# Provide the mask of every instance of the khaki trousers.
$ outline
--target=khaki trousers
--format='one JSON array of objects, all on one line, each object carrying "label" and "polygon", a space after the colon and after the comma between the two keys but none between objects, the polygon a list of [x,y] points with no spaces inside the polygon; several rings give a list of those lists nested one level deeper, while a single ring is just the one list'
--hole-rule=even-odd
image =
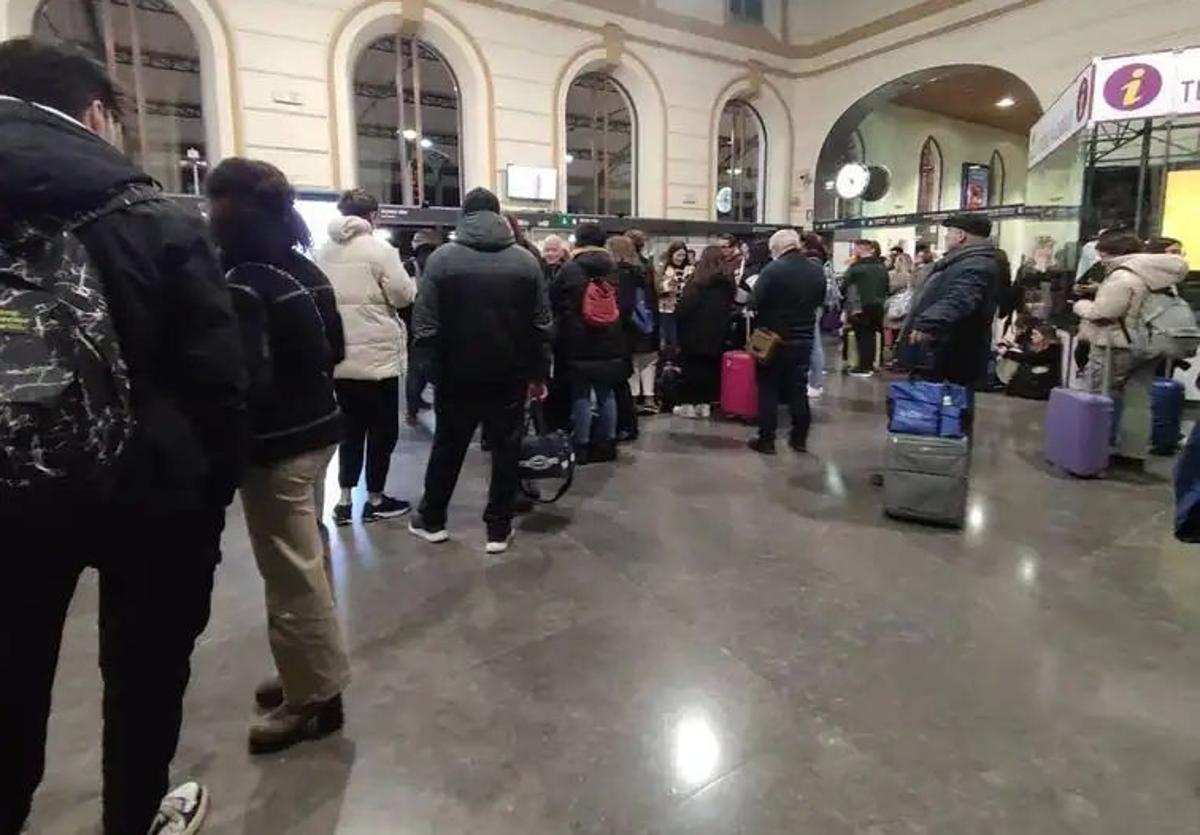
[{"label": "khaki trousers", "polygon": [[265,587],[269,642],[288,704],[296,707],[332,698],[343,690],[349,681],[349,664],[342,642],[320,529],[316,497],[335,448],[330,447],[249,470],[240,492],[253,550]]}]

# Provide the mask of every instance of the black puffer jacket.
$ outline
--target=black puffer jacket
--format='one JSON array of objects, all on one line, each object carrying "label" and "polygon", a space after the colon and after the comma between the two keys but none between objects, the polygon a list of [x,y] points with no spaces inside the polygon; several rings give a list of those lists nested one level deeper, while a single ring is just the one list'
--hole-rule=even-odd
[{"label": "black puffer jacket", "polygon": [[735,295],[734,285],[728,280],[718,277],[704,284],[695,280],[689,283],[679,301],[676,312],[680,350],[683,354],[709,358],[718,357],[722,354],[730,327]]},{"label": "black puffer jacket", "polygon": [[439,247],[427,260],[419,285],[413,320],[414,339],[419,361],[429,368],[436,385],[470,395],[484,389],[506,389],[533,381],[545,380],[549,372],[553,327],[541,266],[535,257],[517,245],[506,219],[493,212],[481,211],[465,215],[458,226],[455,241]]},{"label": "black puffer jacket", "polygon": [[571,261],[560,270],[552,301],[559,334],[559,361],[565,364],[569,378],[573,381],[610,385],[616,385],[629,377],[629,347],[623,321],[631,311],[623,309],[617,321],[607,326],[592,326],[583,319],[584,295],[591,281],[608,282],[619,297],[619,280],[616,266],[607,250],[585,246],[577,251]]},{"label": "black puffer jacket", "polygon": [[253,429],[251,459],[254,464],[265,465],[333,445],[341,440],[341,417],[333,386],[334,352],[313,293],[285,266],[291,259],[285,256],[273,263],[249,261],[231,266],[228,277],[242,329],[244,350],[251,383],[250,398]]},{"label": "black puffer jacket", "polygon": [[[132,443],[122,463],[114,502],[140,517],[219,509],[228,504],[242,474],[246,428],[245,375],[239,331],[222,271],[200,214],[166,200],[139,203],[107,215],[81,230],[80,237],[103,278],[110,309],[130,376],[137,424]],[[99,207],[125,187],[153,182],[104,141],[71,121],[30,104],[0,98],[0,228],[7,222],[45,219],[62,221]]]},{"label": "black puffer jacket", "polygon": [[[643,264],[634,265],[622,263],[617,267],[620,305],[628,349],[631,354],[643,354],[658,351],[658,306],[652,280],[648,280],[646,268]],[[635,314],[639,293],[643,300],[649,326],[648,333],[641,328],[635,319]]]},{"label": "black puffer jacket", "polygon": [[995,317],[1001,277],[995,246],[987,242],[962,246],[948,253],[935,264],[928,280],[915,301],[901,338],[905,340],[911,331],[921,331],[932,336],[931,370],[934,377],[967,386],[975,386],[986,382],[992,342],[992,324]]}]

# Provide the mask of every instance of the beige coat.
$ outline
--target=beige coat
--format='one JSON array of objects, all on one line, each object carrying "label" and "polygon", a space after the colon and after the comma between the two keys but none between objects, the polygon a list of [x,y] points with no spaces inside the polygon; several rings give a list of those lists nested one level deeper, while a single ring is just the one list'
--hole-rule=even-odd
[{"label": "beige coat", "polygon": [[1188,262],[1180,256],[1163,254],[1134,254],[1111,259],[1107,265],[1107,276],[1098,289],[1094,300],[1080,300],[1075,303],[1074,311],[1081,319],[1079,338],[1099,346],[1110,345],[1114,348],[1130,348],[1127,332],[1131,333],[1147,293],[1175,286],[1185,278],[1188,272]]},{"label": "beige coat", "polygon": [[345,331],[346,357],[334,370],[335,379],[379,380],[398,376],[406,370],[406,333],[397,311],[412,305],[416,295],[416,284],[404,269],[397,250],[388,243],[374,237],[371,223],[358,217],[338,217],[329,224],[330,240],[317,251],[316,261],[332,284]]}]

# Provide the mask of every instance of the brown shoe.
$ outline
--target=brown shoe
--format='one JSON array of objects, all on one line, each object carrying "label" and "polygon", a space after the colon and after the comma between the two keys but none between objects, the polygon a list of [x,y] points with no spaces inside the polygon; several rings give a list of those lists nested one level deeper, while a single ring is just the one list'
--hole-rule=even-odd
[{"label": "brown shoe", "polygon": [[254,693],[255,702],[259,709],[266,711],[276,709],[284,703],[284,692],[281,680],[278,676],[273,676],[259,684]]},{"label": "brown shoe", "polygon": [[303,741],[320,738],[340,730],[344,724],[343,702],[340,694],[327,701],[296,707],[283,704],[264,717],[262,721],[252,726],[249,733],[249,749],[251,754],[264,754],[283,750]]}]

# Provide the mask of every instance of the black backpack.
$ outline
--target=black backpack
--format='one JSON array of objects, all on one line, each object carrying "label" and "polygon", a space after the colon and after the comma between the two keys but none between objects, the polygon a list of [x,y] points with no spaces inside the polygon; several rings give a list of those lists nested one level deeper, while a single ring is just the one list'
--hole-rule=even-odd
[{"label": "black backpack", "polygon": [[155,190],[139,187],[119,195],[97,210],[54,230],[27,227],[0,243],[0,504],[6,511],[45,506],[69,496],[98,496],[113,485],[116,464],[131,437],[134,425],[130,382],[110,313],[101,277],[76,234],[79,229],[103,216],[136,203],[160,198]]}]

